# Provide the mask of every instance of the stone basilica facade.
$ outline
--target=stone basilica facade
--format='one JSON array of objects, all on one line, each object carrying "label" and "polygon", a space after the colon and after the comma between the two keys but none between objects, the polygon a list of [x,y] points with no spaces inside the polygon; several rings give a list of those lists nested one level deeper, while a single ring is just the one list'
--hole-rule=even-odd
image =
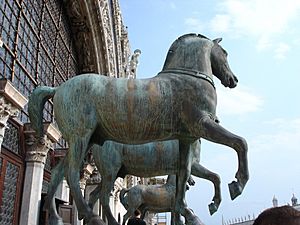
[{"label": "stone basilica facade", "polygon": [[[28,97],[34,88],[41,85],[52,86],[57,86],[73,76],[85,73],[96,73],[108,76],[121,77],[133,76],[128,68],[131,53],[126,28],[123,23],[118,0],[91,0],[87,1],[77,0],[12,0],[0,2],[0,132],[0,225],[44,225],[47,221],[47,215],[41,210],[45,194],[51,178],[51,169],[65,154],[69,146],[61,136],[55,124],[52,102],[48,101],[45,106],[44,115],[44,128],[47,134],[46,145],[40,146],[35,142],[34,133],[30,125],[27,109]],[[67,183],[63,182],[56,194],[58,207],[65,224],[83,224],[77,218],[77,211],[69,192]],[[128,176],[124,179],[118,179],[111,195],[111,207],[116,219],[121,222],[125,209],[120,205],[118,195],[121,188],[131,186],[145,180],[134,177]],[[87,161],[82,171],[80,186],[86,197],[96,186],[101,179],[92,161]],[[97,203],[93,211],[102,215],[101,204]]]}]

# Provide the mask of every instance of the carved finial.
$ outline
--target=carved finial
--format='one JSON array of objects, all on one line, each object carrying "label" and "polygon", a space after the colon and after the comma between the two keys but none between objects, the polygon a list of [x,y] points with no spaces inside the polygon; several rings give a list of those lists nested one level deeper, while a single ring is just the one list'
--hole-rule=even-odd
[{"label": "carved finial", "polygon": [[131,59],[128,66],[128,70],[129,74],[128,75],[128,79],[131,79],[136,78],[136,73],[138,62],[138,57],[140,56],[141,52],[141,50],[140,49],[136,49],[134,52],[134,53],[131,57]]},{"label": "carved finial", "polygon": [[298,204],[297,201],[298,201],[294,194],[293,195],[291,199],[292,205],[293,206],[294,206]]},{"label": "carved finial", "polygon": [[275,196],[274,194],[272,201],[273,203],[273,207],[278,207],[278,201],[276,197]]}]

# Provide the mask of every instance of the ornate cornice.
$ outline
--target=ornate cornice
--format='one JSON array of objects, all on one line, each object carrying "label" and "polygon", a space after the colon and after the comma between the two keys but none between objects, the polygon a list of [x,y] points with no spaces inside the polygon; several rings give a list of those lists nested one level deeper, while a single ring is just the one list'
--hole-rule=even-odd
[{"label": "ornate cornice", "polygon": [[25,96],[22,95],[11,83],[11,82],[6,79],[0,79],[0,95],[4,97],[12,106],[20,110],[24,108],[28,101]]},{"label": "ornate cornice", "polygon": [[13,86],[7,79],[1,79],[0,82],[0,153],[1,151],[1,147],[3,140],[5,132],[5,131],[9,117],[17,117],[19,113],[27,103],[27,99],[15,88]]}]

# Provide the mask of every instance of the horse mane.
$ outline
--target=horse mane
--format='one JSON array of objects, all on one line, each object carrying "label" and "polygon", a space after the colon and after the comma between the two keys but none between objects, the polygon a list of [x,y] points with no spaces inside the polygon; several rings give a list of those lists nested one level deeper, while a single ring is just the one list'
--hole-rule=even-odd
[{"label": "horse mane", "polygon": [[[191,52],[197,51],[198,47],[201,46],[209,45],[213,46],[212,41],[208,38],[205,36],[201,34],[189,33],[190,34],[185,34],[177,38],[172,44],[168,51],[164,65],[162,70],[171,69],[189,68],[195,66],[193,65],[197,65],[197,63],[195,63],[195,57],[193,57],[193,53]],[[191,54],[186,54],[186,52],[188,52]]]},{"label": "horse mane", "polygon": [[289,225],[293,225],[300,224],[300,212],[292,207],[293,206],[286,206],[276,207],[267,209],[260,214],[255,220],[253,224],[254,225],[283,225],[281,224]]}]

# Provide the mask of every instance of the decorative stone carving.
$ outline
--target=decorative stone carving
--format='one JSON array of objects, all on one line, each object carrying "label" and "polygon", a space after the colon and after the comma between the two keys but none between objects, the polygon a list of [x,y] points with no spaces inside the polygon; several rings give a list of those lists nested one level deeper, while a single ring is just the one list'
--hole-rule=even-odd
[{"label": "decorative stone carving", "polygon": [[129,79],[133,79],[136,78],[136,72],[138,63],[138,59],[141,53],[141,50],[140,49],[136,49],[134,52],[134,53],[131,57],[131,59],[128,65],[128,77]]},{"label": "decorative stone carving", "polygon": [[123,179],[121,178],[117,178],[114,184],[113,192],[112,194],[114,198],[115,201],[119,201],[119,195],[120,191],[124,188],[123,181]]},{"label": "decorative stone carving", "polygon": [[9,117],[17,117],[19,112],[27,103],[27,99],[18,91],[13,86],[7,79],[1,79],[0,82],[0,153],[1,151],[1,147],[3,140],[5,132],[5,128],[7,127],[7,122]]},{"label": "decorative stone carving", "polygon": [[108,76],[112,76],[112,77],[116,76],[116,69],[115,65],[116,65],[115,59],[114,44],[112,28],[112,22],[110,17],[108,1],[106,0],[99,0],[100,11],[98,13],[99,18],[100,16],[100,21],[101,21],[104,34],[104,37],[106,49],[106,53],[108,64]]},{"label": "decorative stone carving", "polygon": [[94,166],[93,166],[90,164],[86,164],[83,169],[81,173],[81,178],[79,184],[80,182],[80,187],[83,191],[84,190],[88,180],[89,180],[90,177],[94,170]]},{"label": "decorative stone carving", "polygon": [[95,63],[92,56],[91,49],[94,45],[91,45],[92,41],[92,35],[88,24],[85,17],[85,13],[83,12],[83,8],[80,4],[81,2],[77,0],[65,0],[64,2],[66,10],[70,20],[72,31],[73,37],[74,35],[75,44],[77,51],[78,62],[81,74],[82,73],[95,72]]},{"label": "decorative stone carving", "polygon": [[34,136],[36,132],[31,128],[30,123],[26,123],[25,125],[24,123],[24,130],[26,149],[26,159],[24,159],[28,162],[39,162],[45,164],[47,156],[48,151],[52,149],[53,147],[53,143],[57,142],[59,139],[61,135],[59,131],[51,124],[49,123],[45,123],[44,125],[44,129],[46,134],[44,138],[38,139]]},{"label": "decorative stone carving", "polygon": [[129,73],[128,68],[127,69],[129,62],[129,58],[131,54],[129,42],[127,28],[123,24],[121,34],[121,38],[122,56],[122,69],[124,74],[123,77],[128,77]]},{"label": "decorative stone carving", "polygon": [[99,172],[96,167],[95,168],[87,182],[89,185],[99,184],[101,181],[101,176]]}]

